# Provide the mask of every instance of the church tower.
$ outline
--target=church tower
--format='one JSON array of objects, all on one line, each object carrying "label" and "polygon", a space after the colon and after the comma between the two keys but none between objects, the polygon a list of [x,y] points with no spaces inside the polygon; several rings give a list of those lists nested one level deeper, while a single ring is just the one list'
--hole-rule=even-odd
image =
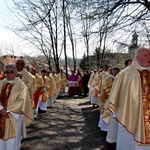
[{"label": "church tower", "polygon": [[132,36],[132,41],[130,46],[129,47],[129,52],[128,50],[129,58],[134,59],[135,53],[135,51],[138,47],[138,36],[136,32],[134,32],[134,34]]}]

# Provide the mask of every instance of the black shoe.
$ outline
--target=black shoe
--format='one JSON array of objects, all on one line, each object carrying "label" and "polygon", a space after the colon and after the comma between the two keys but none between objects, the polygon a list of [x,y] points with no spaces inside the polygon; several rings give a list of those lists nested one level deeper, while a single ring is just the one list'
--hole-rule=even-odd
[{"label": "black shoe", "polygon": [[34,120],[38,120],[38,119],[37,115],[35,118],[34,116]]},{"label": "black shoe", "polygon": [[39,107],[38,114],[45,113],[46,113],[46,110],[41,110]]},{"label": "black shoe", "polygon": [[95,104],[93,104],[93,108],[99,108],[99,105]]}]

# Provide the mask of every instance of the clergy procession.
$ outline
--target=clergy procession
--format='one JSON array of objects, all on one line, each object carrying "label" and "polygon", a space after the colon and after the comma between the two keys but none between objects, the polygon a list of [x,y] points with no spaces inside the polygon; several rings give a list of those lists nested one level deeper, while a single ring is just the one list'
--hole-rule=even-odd
[{"label": "clergy procession", "polygon": [[60,97],[67,96],[72,99],[77,95],[81,95],[86,98],[89,99],[92,109],[99,109],[99,116],[97,124],[97,128],[107,134],[106,139],[108,143],[116,145],[116,150],[150,150],[150,49],[143,47],[138,47],[135,52],[135,60],[128,59],[124,62],[124,66],[123,70],[118,67],[105,64],[103,67],[90,71],[82,72],[78,67],[77,71],[72,70],[68,78],[62,69],[60,69],[60,73],[54,70],[42,69],[39,73],[34,67],[28,68],[23,59],[19,58],[16,62],[16,64],[9,64],[5,66],[4,71],[5,74],[0,82],[0,150],[20,150],[21,140],[28,137],[27,128],[29,128],[33,121],[41,117],[40,114],[47,113],[47,109],[55,107],[57,99]]}]

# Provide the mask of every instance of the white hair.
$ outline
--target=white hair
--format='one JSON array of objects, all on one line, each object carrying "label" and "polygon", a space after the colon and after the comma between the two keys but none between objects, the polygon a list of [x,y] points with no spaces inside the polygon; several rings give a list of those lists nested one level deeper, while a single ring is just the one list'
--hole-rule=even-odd
[{"label": "white hair", "polygon": [[138,47],[135,51],[135,59],[136,61],[137,57],[142,50],[149,50],[147,48],[143,47]]},{"label": "white hair", "polygon": [[8,67],[13,67],[16,72],[17,70],[16,65],[14,64],[9,64],[4,66],[4,70],[5,72]]}]

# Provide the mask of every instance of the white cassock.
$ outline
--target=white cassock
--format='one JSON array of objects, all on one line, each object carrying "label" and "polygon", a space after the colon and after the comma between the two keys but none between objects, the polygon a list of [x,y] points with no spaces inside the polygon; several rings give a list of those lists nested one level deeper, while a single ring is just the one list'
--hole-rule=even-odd
[{"label": "white cassock", "polygon": [[98,126],[102,131],[106,131],[107,133],[108,129],[108,124],[103,121],[101,113],[100,116]]},{"label": "white cassock", "polygon": [[97,98],[91,95],[91,104],[95,104],[99,106],[99,102]]},{"label": "white cassock", "polygon": [[24,117],[24,115],[20,115],[15,113],[10,112],[17,120],[17,127],[18,125],[17,130],[16,137],[15,138],[11,138],[11,139],[4,141],[6,140],[1,140],[0,138],[0,150],[20,150],[20,145],[21,137],[22,125]]},{"label": "white cassock", "polygon": [[47,103],[47,107],[54,107],[54,99],[55,97],[53,95],[52,97],[48,99]]},{"label": "white cassock", "polygon": [[116,119],[117,118],[115,118],[113,113],[111,113],[110,120],[109,121],[108,130],[107,134],[106,141],[110,143],[116,143],[117,141],[117,135],[118,127],[118,123]]},{"label": "white cassock", "polygon": [[47,102],[41,102],[41,100],[38,104],[38,106],[40,109],[41,110],[46,111],[47,109]]},{"label": "white cassock", "polygon": [[[38,108],[40,108],[40,110],[45,111],[47,110],[47,100],[46,102],[42,102],[40,99],[38,102]],[[47,89],[45,88],[44,89],[44,90],[47,94]],[[40,96],[40,98],[41,98],[41,97]]]},{"label": "white cassock", "polygon": [[130,133],[126,130],[124,126],[123,126],[119,123],[118,122],[118,127],[117,142],[117,149],[115,150],[150,150],[150,146],[138,146],[136,141],[134,139],[131,133]]},{"label": "white cassock", "polygon": [[88,97],[91,103],[91,94],[92,96],[91,91],[91,87],[92,87],[90,83],[89,90]]}]

